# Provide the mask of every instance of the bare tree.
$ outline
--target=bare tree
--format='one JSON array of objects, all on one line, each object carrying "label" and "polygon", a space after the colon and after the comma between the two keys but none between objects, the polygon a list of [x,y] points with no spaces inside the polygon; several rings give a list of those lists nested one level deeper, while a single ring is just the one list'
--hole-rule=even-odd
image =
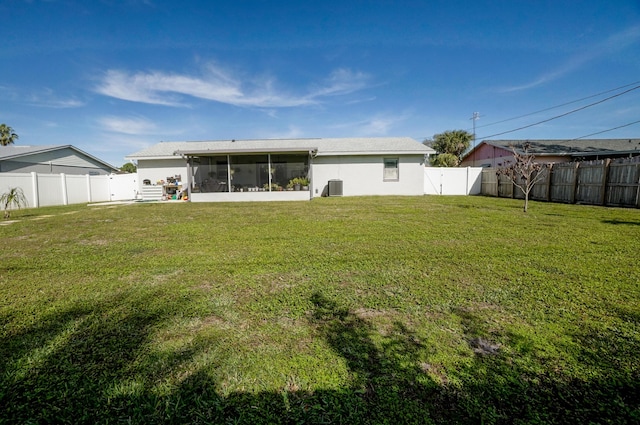
[{"label": "bare tree", "polygon": [[503,175],[508,177],[511,182],[523,192],[525,199],[523,212],[528,212],[528,205],[529,195],[535,184],[543,179],[545,174],[540,171],[547,165],[535,162],[535,155],[529,152],[531,146],[529,142],[525,142],[522,146],[522,150],[518,151],[514,145],[510,145],[514,156],[514,162],[507,161],[505,167],[497,169],[496,173],[498,176]]}]

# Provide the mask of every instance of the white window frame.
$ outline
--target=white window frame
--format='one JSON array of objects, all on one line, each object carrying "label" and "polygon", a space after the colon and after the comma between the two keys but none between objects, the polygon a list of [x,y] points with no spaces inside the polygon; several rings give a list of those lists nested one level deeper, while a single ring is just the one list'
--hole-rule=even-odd
[{"label": "white window frame", "polygon": [[[399,171],[399,166],[400,162],[398,156],[393,158],[383,158],[383,181],[388,182],[396,182],[400,180]],[[394,164],[396,166],[387,166]]]}]

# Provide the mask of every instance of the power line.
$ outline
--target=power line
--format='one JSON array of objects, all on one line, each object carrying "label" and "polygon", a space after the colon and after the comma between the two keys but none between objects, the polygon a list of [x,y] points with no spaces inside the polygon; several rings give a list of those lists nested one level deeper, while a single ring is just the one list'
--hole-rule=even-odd
[{"label": "power line", "polygon": [[572,141],[577,140],[596,135],[608,132],[640,123],[640,120],[622,125],[608,129],[597,132],[571,139],[568,141]]},{"label": "power line", "polygon": [[619,93],[608,97],[598,101],[567,112],[535,123],[524,126],[519,127],[515,129],[487,136],[480,137],[480,139],[487,139],[506,134],[514,132],[541,124],[572,114],[615,98],[623,95],[632,91],[640,88],[640,85],[639,85],[632,88]]},{"label": "power line", "polygon": [[502,120],[475,127],[478,128],[483,128],[502,123],[526,117],[544,112],[555,109],[572,104],[596,97],[622,89],[630,86],[635,85],[640,83],[640,81],[636,81],[613,89],[608,90],[595,94],[587,96],[582,98],[546,108],[533,112]]}]

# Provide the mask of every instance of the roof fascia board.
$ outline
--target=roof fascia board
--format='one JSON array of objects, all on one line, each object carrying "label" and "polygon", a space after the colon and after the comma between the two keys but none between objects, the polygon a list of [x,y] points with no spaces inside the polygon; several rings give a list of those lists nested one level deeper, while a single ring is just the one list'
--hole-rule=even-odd
[{"label": "roof fascia board", "polygon": [[322,152],[318,152],[316,156],[351,156],[355,155],[366,156],[391,155],[423,155],[435,153],[435,151],[400,151],[390,150],[388,151],[344,151]]},{"label": "roof fascia board", "polygon": [[202,150],[178,150],[174,152],[174,155],[190,156],[208,156],[215,155],[238,154],[242,154],[246,153],[255,154],[290,153],[312,153],[317,151],[317,147],[306,147],[304,148],[283,148],[265,149],[261,148],[243,149],[228,149],[214,150],[210,149]]},{"label": "roof fascia board", "polygon": [[170,160],[181,159],[181,157],[176,155],[164,155],[160,156],[125,156],[124,158],[128,160]]},{"label": "roof fascia board", "polygon": [[639,150],[617,151],[613,151],[609,150],[611,151],[598,151],[580,152],[576,152],[568,153],[568,155],[573,156],[594,156],[605,155],[636,154],[640,154]]}]

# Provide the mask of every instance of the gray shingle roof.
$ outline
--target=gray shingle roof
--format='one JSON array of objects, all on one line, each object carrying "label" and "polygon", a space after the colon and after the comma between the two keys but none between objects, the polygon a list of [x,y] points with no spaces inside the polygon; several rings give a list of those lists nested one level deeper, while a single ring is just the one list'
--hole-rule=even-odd
[{"label": "gray shingle roof", "polygon": [[579,156],[612,153],[640,153],[640,139],[583,139],[563,140],[485,140],[484,143],[494,146],[506,149],[511,150],[511,145],[515,146],[517,150],[521,150],[524,143],[530,143],[529,152],[538,155],[562,155]]},{"label": "gray shingle roof", "polygon": [[118,171],[118,168],[72,145],[41,145],[37,146],[15,145],[10,145],[6,146],[0,146],[0,161],[5,160],[9,160],[36,154],[66,149],[70,149],[97,162],[114,171]]},{"label": "gray shingle roof", "polygon": [[318,156],[358,154],[364,155],[381,154],[430,154],[436,152],[409,137],[377,137],[375,138],[319,138],[297,139],[267,139],[235,140],[201,141],[161,142],[141,151],[128,155],[127,159],[146,159],[175,157],[175,152],[188,153],[203,153],[220,154],[250,152],[275,152],[298,151],[302,152],[315,151]]},{"label": "gray shingle roof", "polygon": [[46,145],[40,146],[29,146],[11,145],[6,146],[0,146],[0,160],[4,160],[9,159],[16,158],[37,153],[45,152],[49,151],[69,147],[67,146]]}]

